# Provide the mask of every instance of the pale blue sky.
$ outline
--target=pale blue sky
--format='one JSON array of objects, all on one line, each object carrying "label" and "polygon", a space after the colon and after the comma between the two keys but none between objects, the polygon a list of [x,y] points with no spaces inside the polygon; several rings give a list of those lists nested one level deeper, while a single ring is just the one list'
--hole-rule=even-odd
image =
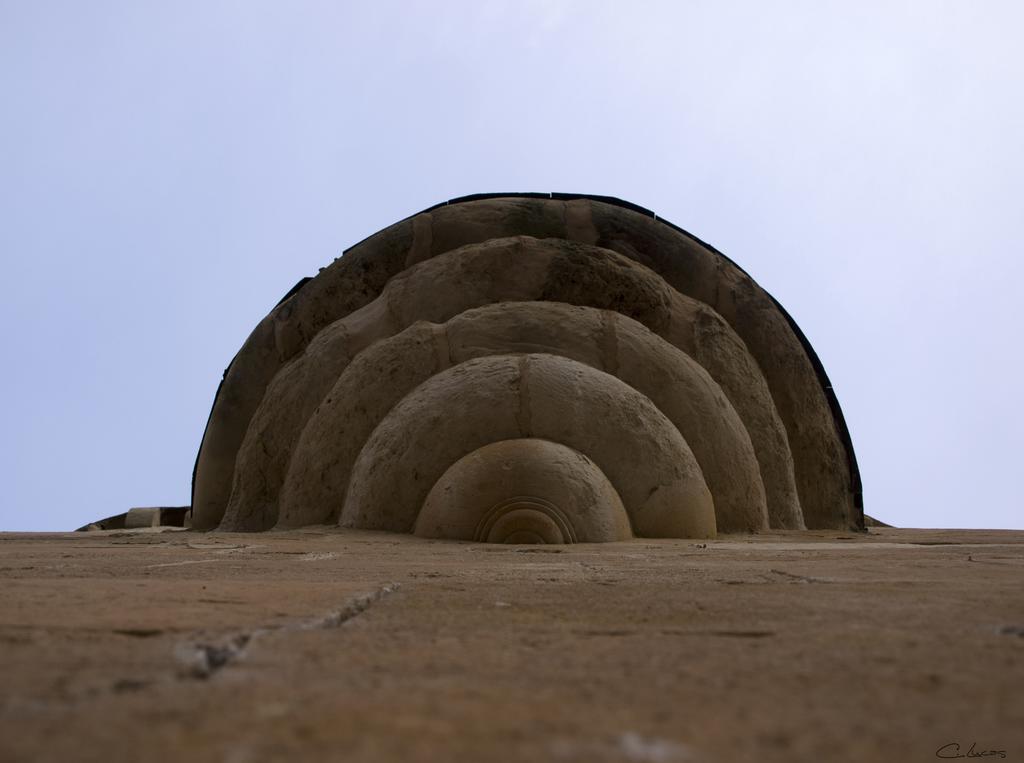
[{"label": "pale blue sky", "polygon": [[1018,463],[1021,457],[1020,350],[1024,175],[1024,4],[1017,2],[555,2],[58,2],[1,0],[0,7],[0,252],[5,293],[0,308],[7,343],[0,383],[3,405],[1,530],[69,529],[135,505],[187,504],[192,466],[220,374],[254,325],[300,277],[314,274],[345,248],[394,221],[451,196],[490,191],[563,191],[614,195],[650,208],[726,252],[781,301],[810,338],[833,381],[857,448],[868,513],[903,526],[1024,527]]}]

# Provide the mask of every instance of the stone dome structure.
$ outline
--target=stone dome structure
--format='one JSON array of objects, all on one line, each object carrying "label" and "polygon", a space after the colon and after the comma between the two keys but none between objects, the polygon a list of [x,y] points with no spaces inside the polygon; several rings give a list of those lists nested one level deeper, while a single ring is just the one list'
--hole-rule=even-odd
[{"label": "stone dome structure", "polygon": [[193,476],[192,526],[248,532],[320,524],[408,533],[426,537],[497,542],[595,542],[641,537],[713,537],[717,532],[864,527],[859,475],[845,422],[824,370],[799,328],[777,302],[729,258],[649,211],[612,198],[561,194],[498,194],[457,198],[405,219],[358,243],[313,278],[303,280],[259,323],[229,366],[215,398]]}]

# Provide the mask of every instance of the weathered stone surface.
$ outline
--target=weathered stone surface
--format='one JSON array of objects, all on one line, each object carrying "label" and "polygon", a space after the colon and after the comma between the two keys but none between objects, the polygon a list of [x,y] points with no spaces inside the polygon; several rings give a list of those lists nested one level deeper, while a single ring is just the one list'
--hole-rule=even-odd
[{"label": "weathered stone surface", "polygon": [[[258,535],[149,530],[55,534],[0,534],[4,587],[0,623],[0,760],[101,762],[396,761],[407,763],[517,761],[790,763],[934,760],[941,745],[1003,750],[1011,762],[1024,750],[1024,662],[1021,658],[1024,599],[1020,594],[1024,533],[1018,531],[904,530],[772,532],[703,541],[644,539],[615,543],[523,547],[448,541],[320,527]],[[212,672],[208,655],[225,659]]]},{"label": "weathered stone surface", "polygon": [[[693,451],[714,497],[719,528],[725,531],[755,531],[768,527],[764,493],[757,462],[747,431],[719,387],[697,363],[632,320],[612,312],[552,303],[503,303],[463,312],[444,325],[432,329],[422,323],[365,351],[343,375],[312,419],[295,449],[281,521],[284,527],[328,520],[340,509],[352,466],[374,427],[383,417],[385,401],[398,402],[445,364],[509,352],[546,353],[577,361],[617,376],[649,399],[674,425]],[[400,367],[412,373],[395,374]]]},{"label": "weathered stone surface", "polygon": [[514,543],[543,541],[547,543],[626,541],[632,537],[629,518],[617,492],[597,465],[581,453],[558,443],[534,438],[522,438],[492,443],[470,453],[455,462],[433,486],[417,518],[414,533],[422,537],[473,541]]},{"label": "weathered stone surface", "polygon": [[160,508],[133,508],[126,512],[124,526],[127,529],[133,529],[147,527],[154,527],[160,525]]},{"label": "weathered stone surface", "polygon": [[[500,440],[534,437],[563,444],[588,456],[603,471],[620,496],[637,534],[652,537],[714,537],[715,519],[713,503],[696,460],[678,431],[645,397],[612,376],[564,358],[547,355],[491,356],[466,361],[432,377],[402,400],[375,429],[354,465],[341,516],[342,526],[409,533],[428,492],[452,463],[474,450]],[[458,417],[447,415],[450,410],[461,411]]]},{"label": "weathered stone surface", "polygon": [[283,365],[305,346],[323,327],[372,301],[390,277],[400,270],[412,242],[412,226],[407,220],[383,230],[372,238],[372,247],[357,247],[327,267],[300,290],[277,306],[254,330],[230,364],[215,398],[198,456],[193,491],[193,520],[197,529],[208,529],[218,525],[226,509],[233,483],[234,463],[250,422],[270,382]]},{"label": "weathered stone surface", "polygon": [[696,362],[634,321],[615,312],[550,303],[510,303],[469,311],[449,321],[447,333],[451,356],[455,359],[505,351],[538,352],[567,357],[614,375],[647,397],[673,424],[691,447],[714,498],[719,529],[726,532],[767,529],[766,503],[757,461],[746,429],[720,388]]},{"label": "weathered stone surface", "polygon": [[[594,351],[588,335],[603,343],[600,358],[583,361],[613,373],[646,395],[679,428],[681,420],[716,503],[718,528],[727,531],[783,528],[859,526],[862,520],[853,496],[853,459],[822,386],[828,380],[817,371],[804,341],[775,302],[735,265],[715,251],[641,211],[589,198],[566,199],[513,197],[456,202],[403,221],[362,242],[277,307],[240,351],[218,396],[197,465],[194,500],[197,527],[255,530],[332,519],[341,513],[344,495],[327,508],[323,500],[304,503],[300,496],[349,482],[347,470],[379,421],[399,401],[382,392],[382,401],[368,404],[380,417],[365,417],[357,405],[354,442],[331,441],[341,452],[305,462],[304,431],[315,429],[315,414],[355,359],[417,321],[450,323],[463,313],[492,303],[545,302],[601,308],[636,320],[669,343],[657,344],[647,330],[634,335],[574,322],[581,313],[566,313],[571,323],[558,339],[556,354],[572,357]],[[655,357],[675,353],[672,344],[696,360],[719,399],[718,409],[681,390],[669,367],[661,369]],[[410,369],[408,394],[455,361],[448,333],[431,330],[434,355],[426,367]],[[499,354],[545,351],[540,323],[518,314],[533,335],[520,346],[491,342],[485,352]],[[723,443],[740,442],[741,455],[720,450]],[[407,359],[398,359],[386,373],[391,377]],[[610,354],[607,344],[627,339]],[[328,405],[348,405],[348,395]]]},{"label": "weathered stone surface", "polygon": [[[642,318],[686,347],[696,347],[698,334],[712,365],[746,405],[759,441],[786,444],[764,384],[741,344],[719,320],[711,340],[705,327],[711,312],[672,292],[649,271],[611,253],[558,242],[522,238],[497,240],[481,247],[465,247],[408,270],[390,283],[378,300],[327,328],[276,376],[254,418],[236,463],[235,486],[223,527],[238,530],[263,530],[275,523],[278,496],[292,452],[310,415],[351,359],[374,340],[420,317],[439,320],[454,316],[451,354],[467,357],[512,351],[555,352],[615,373],[651,397],[663,411],[693,408],[695,396],[667,380],[661,387],[648,382],[646,371],[663,353],[687,368],[686,377],[702,376],[701,370],[671,347],[662,347],[626,318],[617,321],[613,312],[606,321],[626,332],[620,342],[593,318],[585,325],[586,310],[572,310],[562,302],[603,305]],[[703,443],[722,439],[703,437],[692,444],[725,513],[724,529],[761,529],[764,499],[760,476],[738,466],[736,457],[706,454]],[[571,291],[556,291],[567,266],[582,269],[578,259],[566,266],[566,248],[573,257],[590,257],[594,262],[590,272],[612,271],[591,291],[583,290],[576,281]],[[375,395],[381,386],[366,376],[355,391],[340,391],[331,398],[358,416],[367,405],[350,403],[360,389]],[[469,310],[476,304],[544,296],[560,300],[515,307],[513,315],[496,304],[494,311]],[[689,416],[690,428],[719,426],[721,401]],[[772,526],[801,526],[793,491],[774,513],[783,518]],[[791,467],[762,471],[773,485],[792,485]],[[503,321],[501,331],[486,339],[480,331],[467,333],[471,325],[488,325],[493,333],[496,319]],[[733,439],[747,439],[735,424],[733,411],[726,411],[731,421],[724,427]],[[609,342],[632,358],[623,364],[604,351]],[[721,394],[714,382],[701,377],[702,396]],[[399,352],[385,364],[394,368],[407,362]],[[737,505],[746,506],[747,519],[738,519]],[[302,478],[312,479],[326,468],[321,466]],[[647,361],[635,363],[640,346]],[[475,344],[471,351],[462,348],[466,341]],[[458,317],[473,314],[473,322]],[[606,288],[617,279],[619,288]],[[394,383],[393,373],[383,383]]]},{"label": "weathered stone surface", "polygon": [[417,323],[399,334],[376,344],[356,357],[340,376],[305,426],[296,444],[281,492],[278,526],[286,528],[337,520],[341,512],[353,465],[374,429],[404,396],[450,365],[447,351],[440,351],[436,326],[428,323]]}]

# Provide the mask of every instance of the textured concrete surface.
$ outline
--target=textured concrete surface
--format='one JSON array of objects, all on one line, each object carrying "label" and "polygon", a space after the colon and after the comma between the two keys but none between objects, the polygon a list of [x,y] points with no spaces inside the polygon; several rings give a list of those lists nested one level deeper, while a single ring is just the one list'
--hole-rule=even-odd
[{"label": "textured concrete surface", "polygon": [[1024,760],[1024,532],[872,529],[865,535],[821,531],[722,537],[714,541],[650,540],[575,546],[511,546],[428,540],[404,535],[307,528],[255,536],[160,529],[63,534],[0,534],[0,761],[260,761],[269,760],[422,761],[931,761],[939,753],[1003,751],[1007,760]]}]

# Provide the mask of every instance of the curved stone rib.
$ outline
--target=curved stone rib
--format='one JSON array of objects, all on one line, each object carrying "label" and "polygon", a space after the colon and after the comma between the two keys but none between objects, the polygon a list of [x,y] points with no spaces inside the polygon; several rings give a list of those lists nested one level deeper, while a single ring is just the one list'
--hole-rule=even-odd
[{"label": "curved stone rib", "polygon": [[693,451],[715,503],[718,530],[725,532],[754,531],[768,528],[767,506],[758,464],[747,430],[719,386],[696,361],[631,319],[614,312],[548,302],[532,303],[504,303],[463,313],[447,323],[449,354],[453,361],[512,352],[541,352],[567,357],[616,377],[648,398],[662,414],[673,423]]},{"label": "curved stone rib", "polygon": [[235,460],[251,419],[260,404],[268,384],[286,362],[303,349],[321,328],[367,304],[377,297],[389,278],[404,268],[404,260],[414,243],[412,222],[406,220],[380,231],[372,237],[372,245],[337,260],[274,308],[254,329],[228,367],[213,403],[195,465],[192,496],[192,522],[195,529],[210,529],[217,526],[224,514],[232,488]]},{"label": "curved stone rib", "polygon": [[780,416],[786,427],[804,520],[810,528],[847,528],[860,526],[862,519],[854,501],[851,457],[841,439],[825,392],[805,349],[774,300],[742,270],[726,258],[677,231],[637,212],[590,200],[589,209],[593,233],[585,239],[635,258],[659,272],[675,289],[713,307],[740,336],[763,371]]},{"label": "curved stone rib", "polygon": [[431,488],[449,467],[466,454],[500,440],[534,437],[563,444],[588,456],[608,478],[623,502],[636,534],[643,537],[714,537],[715,529],[714,504],[696,461],[680,433],[644,396],[614,377],[563,357],[533,354],[517,356],[491,356],[470,360],[434,376],[401,401],[378,425],[356,462],[340,519],[343,526],[409,533]]},{"label": "curved stone rib", "polygon": [[347,366],[360,350],[396,333],[401,327],[393,320],[386,291],[381,297],[320,333],[301,354],[292,359],[273,379],[249,426],[236,457],[231,495],[219,529],[230,531],[260,531],[269,529],[277,522],[279,493],[293,449],[306,422]]},{"label": "curved stone rib", "polygon": [[786,430],[779,416],[761,370],[743,343],[727,323],[710,307],[674,292],[671,324],[664,337],[696,360],[720,386],[742,420],[751,438],[765,490],[771,529],[806,530],[795,482],[793,461]]},{"label": "curved stone rib", "polygon": [[[747,431],[716,383],[695,361],[634,321],[616,313],[556,303],[499,303],[461,313],[442,326],[419,324],[366,350],[346,369],[317,413],[311,418],[296,447],[282,498],[281,526],[297,526],[328,521],[346,491],[353,464],[371,433],[393,406],[447,363],[460,364],[475,358],[516,353],[545,353],[565,357],[616,376],[648,398],[672,423],[691,447],[715,501],[719,529],[726,532],[759,530],[768,527],[764,492],[756,458]],[[384,369],[394,369],[389,377],[382,374]]]},{"label": "curved stone rib", "polygon": [[233,458],[265,388],[282,363],[325,326],[372,299],[388,278],[413,263],[471,241],[513,234],[560,236],[607,246],[659,270],[675,288],[714,307],[732,324],[762,367],[788,433],[799,483],[800,498],[810,526],[859,525],[859,512],[853,501],[851,466],[854,460],[840,437],[821,383],[801,342],[774,301],[726,258],[658,220],[619,206],[586,199],[562,200],[504,198],[454,203],[399,223],[358,244],[265,319],[233,360],[213,407],[196,467],[193,501],[196,527],[211,527],[220,520],[230,491]]},{"label": "curved stone rib", "polygon": [[527,534],[548,542],[561,543],[618,541],[632,538],[632,532],[627,513],[615,489],[593,461],[577,451],[560,444],[535,438],[521,438],[495,442],[467,454],[450,466],[432,487],[417,517],[414,534],[423,537],[485,542],[513,542]]},{"label": "curved stone rib", "polygon": [[[272,382],[239,451],[233,494],[221,528],[232,530],[265,530],[275,523],[278,510],[278,495],[291,453],[306,422],[352,358],[365,347],[421,318],[442,322],[470,307],[512,299],[528,300],[541,298],[599,307],[612,307],[632,316],[690,354],[702,356],[731,402],[738,401],[737,409],[753,443],[768,502],[772,527],[802,528],[783,426],[778,420],[759,369],[727,325],[709,309],[673,291],[651,271],[610,251],[558,240],[515,237],[461,248],[410,268],[391,281],[378,300],[325,329]],[[751,496],[750,511],[758,512],[762,501]]]}]

